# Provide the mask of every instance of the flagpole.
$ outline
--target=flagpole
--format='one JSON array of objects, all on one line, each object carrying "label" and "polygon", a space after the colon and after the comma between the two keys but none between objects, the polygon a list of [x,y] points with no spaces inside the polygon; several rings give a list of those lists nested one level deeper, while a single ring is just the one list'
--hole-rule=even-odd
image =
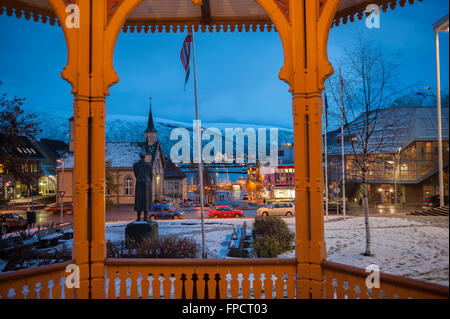
[{"label": "flagpole", "polygon": [[207,258],[205,240],[204,214],[203,210],[204,206],[203,183],[203,167],[202,163],[201,142],[202,138],[201,137],[201,129],[199,124],[198,107],[197,83],[196,76],[196,65],[195,54],[194,29],[194,25],[192,25],[192,37],[193,59],[194,78],[195,98],[195,104],[197,131],[197,151],[199,159],[198,168],[199,166],[199,180],[200,194],[201,216],[201,221],[202,243],[202,258]]},{"label": "flagpole", "polygon": [[328,123],[327,114],[328,105],[327,101],[326,92],[325,95],[325,140],[324,144],[325,152],[325,184],[326,204],[326,218],[328,221],[328,212],[329,208],[328,195],[329,197],[328,188],[328,170],[327,151],[327,121]]},{"label": "flagpole", "polygon": [[341,93],[341,146],[342,160],[341,158],[342,164],[342,185],[343,191],[342,189],[343,195],[343,217],[345,221],[346,214],[346,210],[345,191],[345,163],[344,142],[344,127],[343,123],[344,119],[344,115],[343,96],[343,84],[342,75],[342,71],[340,68],[340,73]]}]

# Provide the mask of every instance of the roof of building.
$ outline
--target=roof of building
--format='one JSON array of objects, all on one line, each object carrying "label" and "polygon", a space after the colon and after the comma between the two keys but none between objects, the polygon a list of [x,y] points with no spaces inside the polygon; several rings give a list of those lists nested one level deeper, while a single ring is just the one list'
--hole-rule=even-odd
[{"label": "roof of building", "polygon": [[[105,162],[110,162],[110,167],[117,168],[121,168],[128,167],[132,168],[134,163],[140,161],[139,155],[144,149],[144,143],[140,142],[105,142]],[[61,159],[64,163],[64,168],[74,168],[74,154],[70,152],[65,152]],[[56,167],[61,168],[62,164],[60,162]]]},{"label": "roof of building", "polygon": [[63,141],[50,139],[42,138],[39,142],[40,146],[44,147],[55,159],[59,159],[64,153],[67,149],[67,144]]},{"label": "roof of building", "polygon": [[164,174],[164,179],[182,179],[187,178],[186,174],[182,171],[168,158],[166,158],[165,161],[166,167],[165,165]]},{"label": "roof of building", "polygon": [[[151,155],[151,164],[153,164],[158,148],[162,159],[162,150],[159,142],[157,142],[151,146],[146,147],[144,142],[105,142],[105,162],[108,162],[112,168],[132,168],[134,163],[139,161],[140,159],[139,155],[144,152]],[[74,162],[74,157],[72,152],[65,152],[61,159],[64,163],[64,168],[73,168]],[[61,168],[62,164],[58,164],[57,168]],[[146,152],[147,148],[148,152]]]},{"label": "roof of building", "polygon": [[[34,160],[39,160],[43,158],[42,154],[36,146],[28,137],[22,136],[18,136],[17,139],[17,143],[21,145],[16,147],[16,149],[8,149],[3,145],[1,145],[3,151],[23,159]],[[1,136],[5,136],[6,135],[0,134]]]},{"label": "roof of building", "polygon": [[[392,107],[382,110],[376,123],[374,132],[370,140],[369,144],[373,151],[376,147],[379,152],[397,152],[399,147],[404,148],[413,141],[418,140],[438,140],[437,110],[436,107]],[[341,137],[340,129],[328,133],[328,154],[337,154],[341,152],[341,145],[340,141]],[[351,129],[344,128],[344,151],[347,153],[354,153],[353,148],[349,139],[350,136],[349,131],[356,134],[357,130],[357,125],[362,123],[360,120],[364,114],[362,114],[354,121],[348,124]],[[443,140],[449,140],[449,107],[442,107],[442,136]]]}]

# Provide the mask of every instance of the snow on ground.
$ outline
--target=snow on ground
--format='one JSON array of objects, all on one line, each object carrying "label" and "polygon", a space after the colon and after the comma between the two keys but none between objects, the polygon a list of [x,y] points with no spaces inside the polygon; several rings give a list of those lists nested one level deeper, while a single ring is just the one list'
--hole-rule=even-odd
[{"label": "snow on ground", "polygon": [[[363,217],[355,217],[337,220],[325,222],[325,238],[327,250],[327,259],[331,261],[362,268],[372,264],[378,265],[381,271],[385,273],[443,284],[449,286],[449,243],[448,220],[447,227],[437,227],[418,219],[376,217],[370,218],[371,236],[372,245],[371,250],[373,257],[367,257],[360,255],[365,249],[365,229]],[[294,250],[279,257],[294,257]],[[290,225],[291,229],[295,231],[294,225]]]},{"label": "snow on ground", "polygon": [[370,264],[377,264],[382,272],[449,285],[449,235],[448,228],[430,226],[421,222],[409,219],[391,218],[370,218],[372,243],[371,251],[375,256],[367,257],[361,255],[365,247],[365,229],[363,216],[353,219],[326,224],[325,239],[326,237],[328,260],[364,268]]},{"label": "snow on ground", "polygon": [[[429,221],[433,219],[377,217],[370,218],[373,257],[366,257],[361,255],[365,246],[365,230],[363,217],[349,217],[344,221],[340,217],[330,216],[330,220],[325,222],[325,236],[328,260],[362,268],[372,264],[377,264],[382,272],[422,280],[449,285],[449,242],[448,219],[435,223]],[[253,219],[230,218],[232,219],[205,219],[205,227],[207,252],[208,258],[225,258],[233,229],[247,222],[247,229],[252,229]],[[159,236],[166,236],[172,234],[184,237],[191,237],[197,242],[199,249],[199,258],[201,253],[201,220],[191,219],[193,220],[158,221]],[[124,239],[125,227],[128,222],[112,222],[106,224],[106,239],[116,243]],[[291,230],[295,232],[295,218],[284,218]],[[294,250],[279,256],[283,258],[293,258],[295,254]],[[65,242],[70,248],[71,240]],[[0,270],[5,265],[0,261]]]},{"label": "snow on ground", "polygon": [[[449,285],[449,243],[448,222],[446,227],[434,225],[419,219],[405,218],[375,217],[370,219],[373,257],[366,257],[361,255],[365,248],[365,230],[363,217],[349,217],[344,221],[340,217],[330,216],[330,220],[325,223],[325,236],[328,260],[357,267],[364,268],[371,264],[379,265],[381,272]],[[241,225],[246,221],[247,227],[251,228],[253,221],[249,219],[217,219],[205,221],[206,241],[208,258],[226,258],[227,249],[233,228]],[[201,248],[201,227],[200,220],[185,220],[181,221],[158,221],[160,237],[170,234],[192,237]],[[107,227],[107,239],[114,241],[123,240],[125,223],[109,223]],[[295,232],[295,218],[284,218],[291,230]],[[290,251],[279,257],[284,258],[295,258],[295,251]]]}]

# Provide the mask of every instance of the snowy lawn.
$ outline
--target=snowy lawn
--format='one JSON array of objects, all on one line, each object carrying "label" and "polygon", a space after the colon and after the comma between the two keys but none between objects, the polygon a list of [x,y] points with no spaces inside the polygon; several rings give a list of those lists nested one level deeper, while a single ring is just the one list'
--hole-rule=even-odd
[{"label": "snowy lawn", "polygon": [[[330,220],[325,223],[325,236],[328,260],[353,266],[364,268],[371,264],[379,265],[381,272],[448,285],[449,277],[449,236],[448,227],[437,226],[418,219],[375,217],[370,218],[373,257],[366,257],[361,255],[365,246],[364,217],[349,217],[345,221],[330,215]],[[254,222],[250,219],[218,219],[212,220],[206,219],[205,224],[207,250],[208,258],[226,258],[227,250],[233,228],[241,225],[246,221],[249,230]],[[182,221],[158,221],[160,236],[171,234],[193,237],[201,248],[201,231],[200,220],[184,220]],[[114,241],[123,240],[125,223],[109,223],[107,227],[107,239]],[[295,232],[295,218],[284,218],[291,230]],[[295,254],[294,250],[279,256],[283,258],[293,258]]]},{"label": "snowy lawn", "polygon": [[[371,264],[375,264],[379,266],[382,272],[422,280],[449,285],[449,242],[448,219],[435,223],[422,219],[406,218],[370,217],[373,257],[365,257],[360,254],[364,251],[365,239],[364,217],[349,217],[344,222],[340,217],[330,216],[330,220],[325,222],[325,236],[328,260],[340,263],[363,268]],[[241,225],[246,221],[248,230],[252,228],[253,219],[205,219],[205,225],[207,252],[208,258],[227,258],[226,256],[233,228]],[[201,227],[200,220],[187,220],[165,221],[158,221],[159,236],[166,236],[170,234],[186,237],[191,237],[197,242],[199,249],[199,258],[201,253]],[[128,222],[114,222],[106,224],[106,239],[116,243],[124,239],[125,227]],[[291,230],[295,232],[295,218],[284,218]],[[280,256],[280,258],[292,258],[296,255],[293,250]],[[6,265],[5,261],[0,259],[0,270]],[[71,248],[72,240],[68,240],[63,243]]]},{"label": "snowy lawn", "polygon": [[[346,220],[330,221],[325,223],[325,237],[327,248],[327,256],[328,260],[335,262],[363,268],[371,264],[377,264],[382,272],[395,275],[433,282],[449,286],[449,232],[447,219],[447,227],[441,227],[433,226],[420,220],[397,218],[374,217],[370,218],[373,257],[366,257],[361,255],[365,248],[365,230],[363,217],[353,217]],[[294,257],[294,251],[283,255],[283,257]]]}]

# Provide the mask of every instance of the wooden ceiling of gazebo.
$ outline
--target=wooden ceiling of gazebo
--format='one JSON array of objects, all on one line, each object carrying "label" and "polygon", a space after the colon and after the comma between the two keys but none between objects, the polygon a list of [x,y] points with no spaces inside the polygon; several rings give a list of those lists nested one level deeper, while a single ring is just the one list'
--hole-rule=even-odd
[{"label": "wooden ceiling of gazebo", "polygon": [[[160,31],[171,32],[183,31],[187,25],[198,25],[202,31],[242,31],[271,31],[273,27],[272,23],[266,12],[253,0],[143,0],[133,11],[125,22],[124,31],[151,32]],[[53,25],[58,22],[48,0],[0,0],[0,14],[5,13],[9,16],[23,17],[37,21],[48,22]],[[399,4],[402,8],[407,2],[413,4],[415,0],[342,0],[334,21],[334,25],[345,24],[349,21],[353,22],[355,18],[362,19],[367,4],[378,4],[384,13],[388,8],[393,9]],[[289,0],[274,0],[286,14],[288,18],[289,6]],[[114,15],[114,10],[122,0],[108,0],[109,15]],[[202,2],[202,6],[195,6],[192,2]],[[64,0],[69,3],[74,0]]]}]

